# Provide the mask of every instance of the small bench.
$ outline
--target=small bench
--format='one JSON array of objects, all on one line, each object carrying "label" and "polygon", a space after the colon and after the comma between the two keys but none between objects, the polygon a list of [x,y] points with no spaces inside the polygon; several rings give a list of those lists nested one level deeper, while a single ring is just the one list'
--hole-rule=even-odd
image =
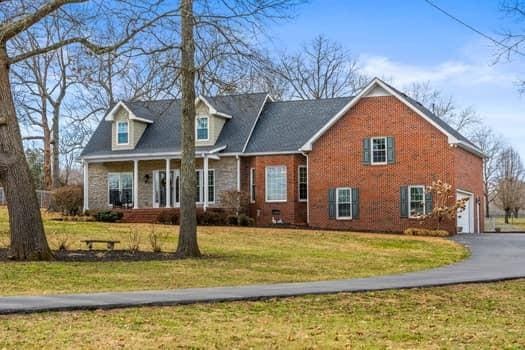
[{"label": "small bench", "polygon": [[120,241],[112,240],[99,240],[93,239],[95,240],[83,240],[80,242],[84,242],[87,246],[89,250],[92,250],[93,248],[93,244],[96,243],[106,243],[107,245],[107,249],[109,250],[113,250],[115,245],[116,244],[120,243]]}]

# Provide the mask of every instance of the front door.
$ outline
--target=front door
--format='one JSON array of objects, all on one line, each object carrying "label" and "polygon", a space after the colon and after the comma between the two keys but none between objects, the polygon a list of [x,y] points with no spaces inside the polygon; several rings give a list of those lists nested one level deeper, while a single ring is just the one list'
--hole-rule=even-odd
[{"label": "front door", "polygon": [[[158,208],[167,207],[166,185],[167,181],[166,176],[166,170],[158,170],[153,172],[153,207]],[[170,175],[171,207],[178,207],[179,203],[180,181],[179,170],[171,170]]]},{"label": "front door", "polygon": [[458,212],[457,217],[457,222],[458,232],[469,233],[474,233],[474,206],[472,194],[467,193],[458,191],[456,195],[457,200],[460,200],[466,198],[469,200],[466,202],[465,210],[461,212]]}]

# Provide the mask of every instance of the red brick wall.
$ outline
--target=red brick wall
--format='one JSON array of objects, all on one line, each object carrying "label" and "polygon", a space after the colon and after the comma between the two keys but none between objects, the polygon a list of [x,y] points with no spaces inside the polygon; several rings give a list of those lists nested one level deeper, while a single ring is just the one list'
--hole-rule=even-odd
[{"label": "red brick wall", "polygon": [[[255,218],[258,225],[267,225],[272,223],[272,210],[280,210],[282,220],[286,223],[298,224],[302,223],[306,223],[306,203],[298,201],[298,166],[306,164],[306,159],[303,155],[297,154],[289,155],[274,155],[247,157],[243,158],[242,165],[241,185],[244,191],[250,193],[249,185],[250,177],[250,168],[256,168],[256,199],[255,203],[250,204],[250,215]],[[265,170],[267,166],[275,166],[284,164],[287,168],[287,201],[280,203],[267,203],[265,200]]]},{"label": "red brick wall", "polygon": [[[449,183],[454,187],[457,177],[454,167],[455,161],[460,163],[464,160],[454,154],[456,149],[451,147],[446,136],[400,101],[391,96],[364,98],[320,138],[314,144],[309,156],[310,225],[314,227],[379,231],[401,231],[408,227],[419,227],[417,220],[400,218],[400,187],[406,185],[430,185],[432,181],[440,179]],[[356,187],[360,189],[360,218],[349,221],[341,221],[328,218],[328,189],[336,187]],[[393,136],[395,140],[395,163],[387,165],[363,165],[362,160],[362,139],[375,136]],[[455,231],[455,223],[450,223],[444,228]],[[475,170],[469,177],[475,177],[479,172]],[[468,171],[469,164],[463,166]]]},{"label": "red brick wall", "polygon": [[479,211],[479,216],[481,220],[478,219],[477,212],[478,204],[474,202],[474,217],[475,215],[474,223],[477,231],[479,223],[480,225],[480,231],[475,232],[483,232],[484,228],[484,212],[485,208],[484,204],[483,185],[483,160],[475,155],[460,148],[454,148],[455,162],[455,176],[456,188],[473,193],[475,202],[477,198],[480,200]]}]

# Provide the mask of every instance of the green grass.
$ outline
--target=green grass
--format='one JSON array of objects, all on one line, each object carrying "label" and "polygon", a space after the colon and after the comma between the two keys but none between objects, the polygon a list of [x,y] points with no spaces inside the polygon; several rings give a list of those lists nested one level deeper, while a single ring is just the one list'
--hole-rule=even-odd
[{"label": "green grass", "polygon": [[[437,238],[421,238],[392,235],[365,234],[316,231],[231,227],[200,227],[199,232],[199,243],[205,258],[169,261],[129,262],[40,262],[22,263],[6,262],[0,263],[0,295],[65,293],[95,291],[138,290],[267,283],[349,278],[405,272],[434,267],[455,262],[466,257],[468,253],[466,249],[452,242]],[[85,248],[79,241],[88,238],[116,239],[122,241],[121,248],[126,248],[130,230],[137,230],[141,237],[141,250],[151,250],[148,237],[153,225],[112,224],[93,222],[66,222],[52,221],[46,216],[45,225],[51,246],[56,247],[60,237],[67,237],[73,249]],[[178,227],[155,225],[154,230],[164,236],[162,243],[165,250],[173,251],[176,247]],[[8,222],[5,209],[0,209],[0,216],[0,241],[7,245]]]},{"label": "green grass", "polygon": [[509,220],[509,224],[505,224],[504,221],[504,217],[497,217],[496,220],[496,224],[497,228],[499,226],[504,228],[508,228],[508,225],[510,225],[515,227],[515,228],[519,230],[519,229],[524,230],[525,228],[525,218],[521,217],[517,218],[510,218]]},{"label": "green grass", "polygon": [[521,349],[525,348],[524,326],[525,322],[525,280],[491,284],[465,285],[427,289],[301,297],[288,299],[252,302],[239,302],[170,307],[142,308],[108,311],[55,313],[0,317],[0,348],[48,349],[69,348],[97,349],[104,348],[145,349],[184,348],[239,349],[253,348],[270,349],[274,348],[291,349],[414,349]]}]

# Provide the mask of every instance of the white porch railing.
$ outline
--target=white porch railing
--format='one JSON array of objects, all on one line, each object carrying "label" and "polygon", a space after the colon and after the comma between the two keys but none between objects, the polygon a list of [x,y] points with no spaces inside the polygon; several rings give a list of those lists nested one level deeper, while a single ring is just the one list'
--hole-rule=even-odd
[{"label": "white porch railing", "polygon": [[[39,202],[39,206],[42,208],[49,208],[52,198],[52,191],[36,190],[37,197]],[[7,205],[5,194],[3,187],[0,187],[0,205],[5,206],[3,205]]]}]

